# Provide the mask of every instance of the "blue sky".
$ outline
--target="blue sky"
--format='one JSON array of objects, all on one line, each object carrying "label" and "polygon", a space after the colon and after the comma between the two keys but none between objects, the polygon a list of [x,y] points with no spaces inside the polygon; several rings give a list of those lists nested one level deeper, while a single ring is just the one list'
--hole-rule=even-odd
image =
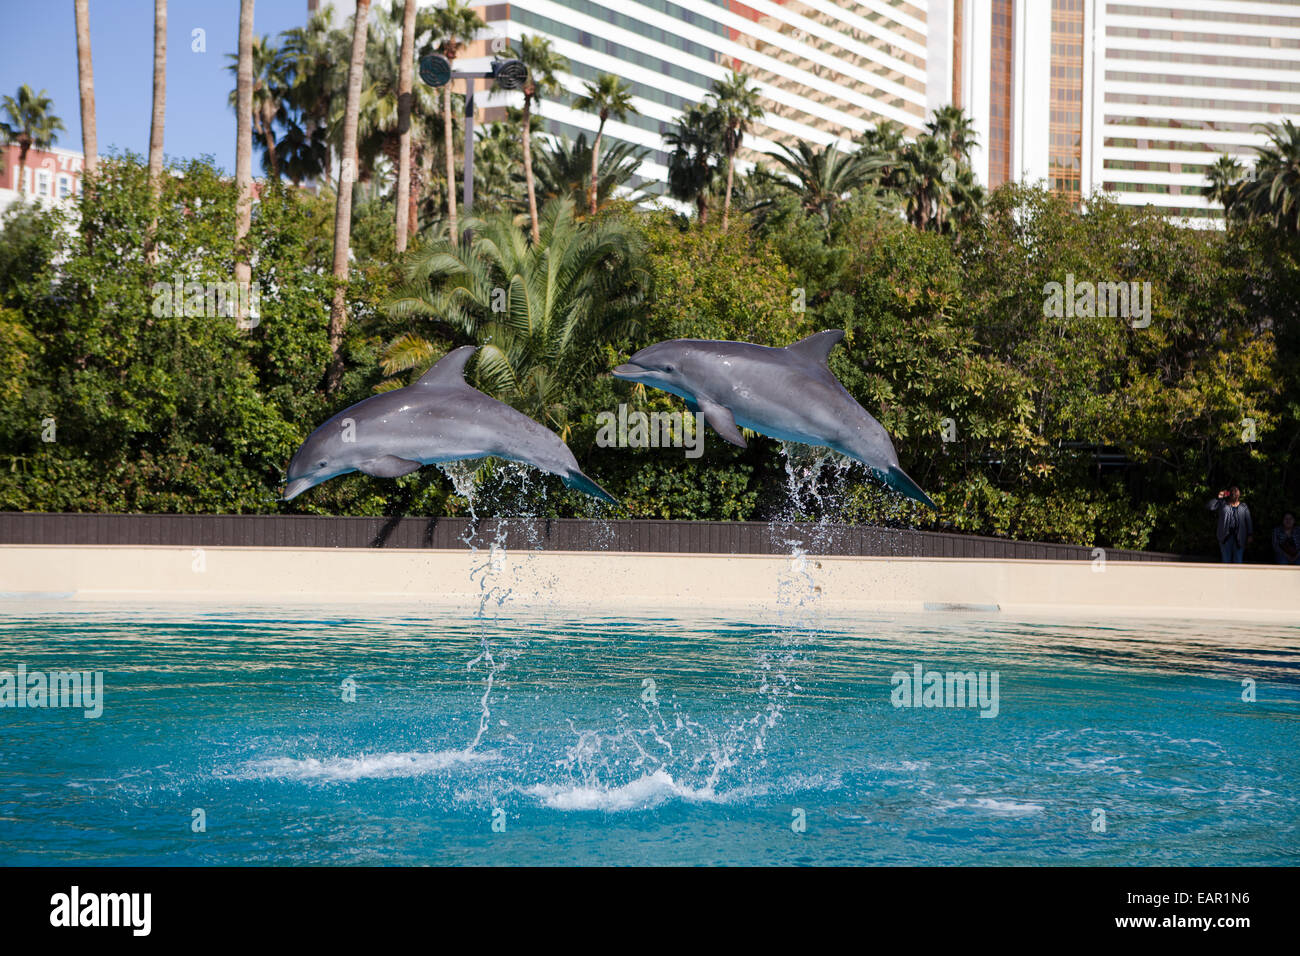
[{"label": "blue sky", "polygon": [[[209,154],[228,172],[234,172],[235,119],[227,100],[234,83],[225,54],[236,51],[239,0],[170,0],[168,7],[167,107],[164,146],[168,157],[186,158]],[[147,154],[152,95],[153,0],[89,0],[99,151],[102,155],[117,150]],[[35,90],[45,89],[68,131],[59,134],[56,145],[80,151],[81,134],[73,0],[0,1],[0,94],[13,96],[24,81]],[[307,20],[307,0],[257,0],[255,11],[254,33],[276,35]],[[205,30],[206,53],[192,51],[195,29]],[[261,175],[256,154],[253,174]]]}]

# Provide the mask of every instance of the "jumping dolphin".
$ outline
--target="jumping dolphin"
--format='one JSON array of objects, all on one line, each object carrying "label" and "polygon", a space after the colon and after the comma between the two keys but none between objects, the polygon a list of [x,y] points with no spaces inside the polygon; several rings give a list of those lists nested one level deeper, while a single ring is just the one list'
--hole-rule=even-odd
[{"label": "jumping dolphin", "polygon": [[937,509],[925,492],[899,467],[897,453],[884,427],[854,400],[826,365],[830,349],[844,337],[844,331],[827,329],[780,349],[742,342],[683,339],[664,341],[640,350],[612,372],[618,378],[655,387],[685,399],[690,410],[702,412],[709,425],[727,441],[745,448],[741,427],[781,440],[827,447],[868,466],[876,477],[906,496]]},{"label": "jumping dolphin", "polygon": [[617,505],[617,500],[584,474],[567,445],[556,435],[527,416],[469,386],[463,379],[463,369],[477,347],[465,346],[449,352],[412,385],[370,397],[336,414],[312,433],[291,459],[283,500],[290,500],[308,489],[331,478],[357,470],[375,477],[399,477],[413,472],[423,465],[490,456],[521,462],[560,477],[565,485]]}]

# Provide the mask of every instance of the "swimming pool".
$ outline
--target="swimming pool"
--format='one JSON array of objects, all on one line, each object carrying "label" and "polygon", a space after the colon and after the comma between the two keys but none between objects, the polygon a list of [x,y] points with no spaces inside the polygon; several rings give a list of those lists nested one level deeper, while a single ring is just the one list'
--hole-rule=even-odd
[{"label": "swimming pool", "polygon": [[1300,627],[1135,621],[1099,626],[1076,622],[1016,623],[991,615],[943,613],[806,620],[741,611],[568,613],[560,607],[488,608],[481,618],[418,607],[158,607],[11,601],[0,604],[0,670],[103,672],[102,715],[70,707],[0,707],[0,864],[1234,864],[1300,863],[1300,769],[1295,758],[1300,700]]}]

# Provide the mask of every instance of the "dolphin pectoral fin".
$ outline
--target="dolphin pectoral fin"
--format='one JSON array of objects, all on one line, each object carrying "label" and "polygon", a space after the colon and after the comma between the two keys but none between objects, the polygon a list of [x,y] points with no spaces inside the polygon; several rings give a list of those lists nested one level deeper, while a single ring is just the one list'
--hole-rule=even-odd
[{"label": "dolphin pectoral fin", "polygon": [[900,468],[896,466],[890,466],[886,473],[878,473],[888,486],[906,496],[924,504],[937,511],[937,506],[921,488]]},{"label": "dolphin pectoral fin", "polygon": [[747,443],[736,423],[732,413],[728,408],[697,396],[696,401],[699,410],[703,412],[706,421],[724,440],[743,448],[747,447]]},{"label": "dolphin pectoral fin", "polygon": [[423,465],[419,462],[405,459],[391,455],[383,455],[360,464],[357,469],[373,477],[393,478],[407,475],[417,470]]},{"label": "dolphin pectoral fin", "polygon": [[594,481],[580,471],[576,471],[567,475],[561,476],[565,486],[582,492],[615,505],[621,504],[617,499],[602,488]]}]

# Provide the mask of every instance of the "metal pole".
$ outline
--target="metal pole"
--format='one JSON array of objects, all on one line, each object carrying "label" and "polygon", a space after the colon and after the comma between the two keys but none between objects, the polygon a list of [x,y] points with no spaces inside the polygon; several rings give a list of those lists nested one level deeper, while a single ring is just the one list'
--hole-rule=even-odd
[{"label": "metal pole", "polygon": [[474,190],[474,101],[476,81],[473,76],[466,76],[464,143],[463,208],[467,220],[471,214]]}]

